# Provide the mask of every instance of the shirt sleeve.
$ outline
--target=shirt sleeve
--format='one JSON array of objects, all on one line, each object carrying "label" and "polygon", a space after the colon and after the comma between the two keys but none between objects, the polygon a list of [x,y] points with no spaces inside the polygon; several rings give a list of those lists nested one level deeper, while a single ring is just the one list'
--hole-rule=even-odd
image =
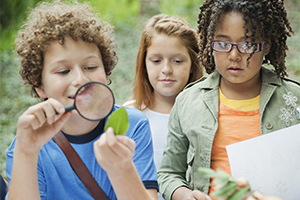
[{"label": "shirt sleeve", "polygon": [[136,144],[134,158],[133,156],[133,161],[140,177],[146,188],[147,189],[155,189],[158,191],[157,175],[156,168],[154,163],[153,154],[153,148],[151,132],[148,119],[143,113],[135,109],[130,108],[126,108],[129,118],[129,128],[126,135],[134,140]]}]

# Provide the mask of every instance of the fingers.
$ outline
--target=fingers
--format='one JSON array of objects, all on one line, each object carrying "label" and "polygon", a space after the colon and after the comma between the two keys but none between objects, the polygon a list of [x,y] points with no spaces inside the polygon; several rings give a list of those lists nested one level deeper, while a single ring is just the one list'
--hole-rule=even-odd
[{"label": "fingers", "polygon": [[96,158],[98,162],[102,167],[103,169],[108,170],[112,170],[115,168],[124,168],[131,163],[133,155],[134,155],[135,147],[135,142],[131,139],[126,136],[115,136],[112,128],[108,128],[106,132],[102,134],[100,138],[94,143],[94,150]]},{"label": "fingers", "polygon": [[243,187],[247,186],[251,187],[250,186],[246,178],[242,177],[240,178],[235,179],[235,180],[239,187]]},{"label": "fingers", "polygon": [[54,99],[50,99],[46,101],[38,104],[31,107],[26,111],[24,113],[21,117],[25,118],[23,120],[27,121],[31,126],[32,130],[36,130],[45,124],[46,122],[51,125],[57,118],[56,111],[61,114],[65,113],[64,112],[64,108],[62,104],[56,100]]},{"label": "fingers", "polygon": [[197,190],[193,190],[195,191],[192,191],[191,195],[186,199],[190,200],[213,200],[211,197],[204,193]]},{"label": "fingers", "polygon": [[247,200],[254,200],[252,199],[259,200],[282,200],[281,198],[273,196],[265,195],[257,191],[255,191],[252,195],[253,198],[247,198]]}]

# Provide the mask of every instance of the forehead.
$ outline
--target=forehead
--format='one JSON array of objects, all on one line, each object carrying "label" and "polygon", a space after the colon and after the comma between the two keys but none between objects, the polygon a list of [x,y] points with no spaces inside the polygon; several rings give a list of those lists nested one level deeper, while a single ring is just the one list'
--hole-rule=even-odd
[{"label": "forehead", "polygon": [[174,53],[178,54],[180,53],[184,54],[188,53],[188,50],[185,44],[180,37],[174,36],[169,36],[165,34],[156,34],[152,37],[150,45],[148,47],[147,51],[150,53],[159,53],[159,52],[163,53],[167,53],[171,54]]},{"label": "forehead", "polygon": [[[246,31],[245,28],[248,30],[247,34],[247,37],[250,37],[251,35],[252,26],[250,22],[248,23],[246,27],[245,27],[246,21],[245,23],[244,17],[242,13],[232,11],[232,12],[222,14],[219,19],[216,25],[215,34],[215,38],[222,39],[224,36],[224,39],[228,38],[228,39],[232,38],[239,39],[239,40],[246,39],[245,35]],[[255,38],[260,38],[259,27],[256,28],[256,33]]]}]

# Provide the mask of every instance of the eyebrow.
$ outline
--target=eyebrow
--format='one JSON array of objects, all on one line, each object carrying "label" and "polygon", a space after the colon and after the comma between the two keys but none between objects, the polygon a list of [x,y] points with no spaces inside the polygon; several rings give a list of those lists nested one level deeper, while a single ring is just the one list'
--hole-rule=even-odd
[{"label": "eyebrow", "polygon": [[[225,39],[230,40],[230,37],[226,35],[220,34],[219,34],[215,36],[215,38],[220,39]],[[240,40],[245,40],[245,36],[244,36],[240,38],[238,39]]]},{"label": "eyebrow", "polygon": [[[52,62],[51,65],[54,64],[62,64],[70,62],[68,60],[63,58],[63,59]],[[102,59],[97,55],[88,55],[87,57],[83,58],[84,61],[87,60],[95,58],[96,59]]]},{"label": "eyebrow", "polygon": [[96,55],[92,54],[84,58],[83,60],[86,60],[93,59],[93,58],[102,60],[102,56],[99,52],[100,56],[99,58],[99,55]]}]

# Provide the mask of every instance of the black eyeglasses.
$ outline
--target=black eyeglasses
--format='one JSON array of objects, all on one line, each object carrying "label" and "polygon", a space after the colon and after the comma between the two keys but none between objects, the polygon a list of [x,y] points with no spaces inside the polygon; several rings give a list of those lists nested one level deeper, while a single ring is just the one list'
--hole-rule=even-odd
[{"label": "black eyeglasses", "polygon": [[[231,51],[234,45],[235,46],[236,46],[239,52],[245,54],[257,53],[263,50],[264,41],[262,42],[255,43],[249,42],[231,43],[232,42],[217,40],[213,40],[212,43],[212,48],[213,50],[218,52],[227,53]],[[255,48],[255,52],[254,50]]]}]

